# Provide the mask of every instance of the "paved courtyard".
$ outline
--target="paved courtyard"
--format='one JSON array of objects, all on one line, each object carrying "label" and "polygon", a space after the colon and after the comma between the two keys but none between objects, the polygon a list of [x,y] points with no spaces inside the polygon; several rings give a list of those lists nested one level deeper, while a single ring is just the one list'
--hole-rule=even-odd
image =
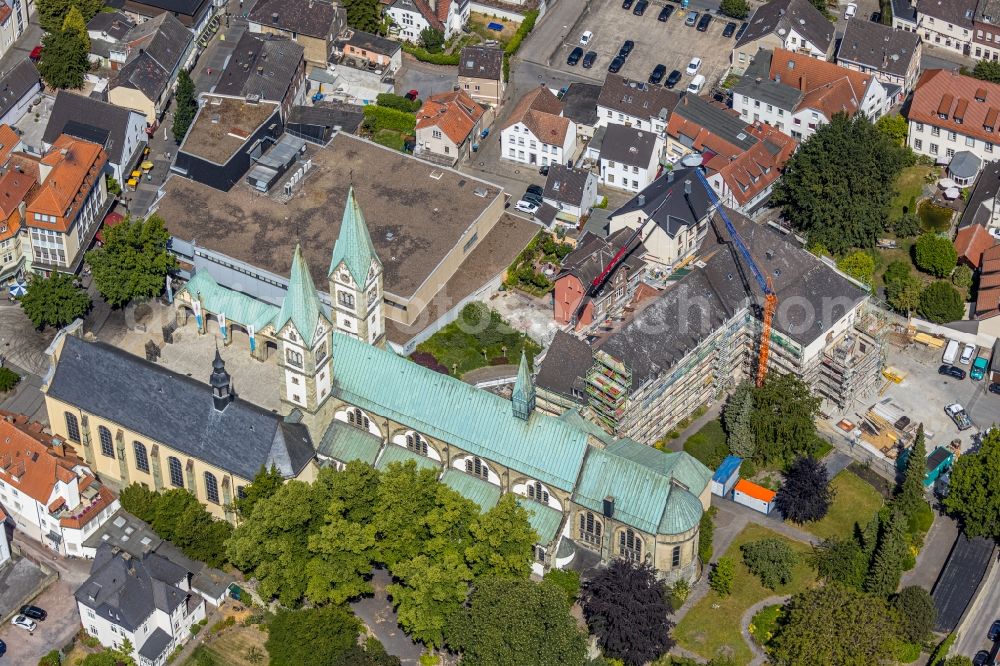
[{"label": "paved courtyard", "polygon": [[548,346],[559,327],[553,318],[552,313],[551,294],[541,298],[535,298],[516,291],[499,292],[487,302],[489,306],[501,314],[515,330],[526,334],[544,347]]}]

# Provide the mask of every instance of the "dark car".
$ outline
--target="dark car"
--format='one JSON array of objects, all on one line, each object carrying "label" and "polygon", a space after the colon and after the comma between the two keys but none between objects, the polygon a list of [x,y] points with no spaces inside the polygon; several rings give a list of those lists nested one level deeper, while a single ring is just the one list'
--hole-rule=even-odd
[{"label": "dark car", "polygon": [[712,18],[710,14],[706,13],[701,16],[701,17],[697,25],[697,30],[701,32],[706,32],[711,22]]},{"label": "dark car", "polygon": [[943,364],[939,367],[938,371],[940,375],[946,375],[960,380],[964,380],[966,376],[966,372],[960,368],[947,364]]},{"label": "dark car", "polygon": [[637,16],[642,16],[650,4],[648,0],[638,0],[632,13]]},{"label": "dark car", "polygon": [[47,612],[39,607],[30,605],[23,605],[20,610],[20,614],[35,620],[44,621],[47,617]]},{"label": "dark car", "polygon": [[658,64],[654,69],[648,78],[648,82],[652,84],[659,84],[663,79],[666,73],[666,67],[662,64]]},{"label": "dark car", "polygon": [[665,5],[661,10],[658,16],[658,21],[663,22],[667,21],[674,11],[674,7],[671,5]]},{"label": "dark car", "polygon": [[577,46],[572,50],[567,59],[567,64],[571,66],[575,66],[580,61],[584,54],[582,47]]},{"label": "dark car", "polygon": [[665,85],[668,89],[673,89],[680,80],[682,76],[681,72],[678,70],[673,70],[668,76],[666,80]]},{"label": "dark car", "polygon": [[1000,638],[1000,620],[995,620],[991,626],[988,632],[988,641],[996,641],[999,636]]},{"label": "dark car", "polygon": [[881,13],[882,12],[876,11],[871,14],[870,19],[871,22],[880,23],[881,21]]},{"label": "dark car", "polygon": [[625,62],[625,58],[621,56],[616,56],[611,62],[607,70],[611,73],[618,73],[624,64]]},{"label": "dark car", "polygon": [[585,55],[583,59],[582,66],[588,69],[592,67],[597,58],[597,53],[594,51],[588,51]]},{"label": "dark car", "polygon": [[728,22],[723,31],[723,36],[727,38],[732,37],[735,32],[737,28],[737,24],[734,22]]},{"label": "dark car", "polygon": [[0,656],[3,656],[6,652],[7,647],[4,641],[0,640]]},{"label": "dark car", "polygon": [[735,35],[735,38],[737,41],[741,39],[746,31],[749,25],[747,22],[743,22],[740,26]]},{"label": "dark car", "polygon": [[634,40],[626,40],[620,49],[618,56],[623,58],[627,58],[634,49]]},{"label": "dark car", "polygon": [[1000,383],[991,383],[988,388],[990,392],[995,394],[1000,395]]},{"label": "dark car", "polygon": [[972,662],[974,666],[986,666],[989,662],[989,653],[985,650],[981,650],[977,652]]},{"label": "dark car", "polygon": [[419,97],[419,91],[415,89],[411,89],[404,95],[407,100],[414,101]]},{"label": "dark car", "polygon": [[632,8],[634,0],[623,0],[622,7],[622,8],[627,10]]},{"label": "dark car", "polygon": [[[542,186],[535,184],[529,184],[526,190],[526,194],[533,194],[539,197],[543,195],[544,190]],[[548,167],[545,165],[544,169],[548,172]]]}]

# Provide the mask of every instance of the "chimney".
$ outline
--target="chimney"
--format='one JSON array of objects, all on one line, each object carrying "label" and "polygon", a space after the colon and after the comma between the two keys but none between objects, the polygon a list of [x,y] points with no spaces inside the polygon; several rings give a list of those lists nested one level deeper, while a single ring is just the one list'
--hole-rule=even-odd
[{"label": "chimney", "polygon": [[645,206],[646,200],[646,198],[644,194],[640,193],[637,198],[638,200],[638,205],[641,207]]},{"label": "chimney", "polygon": [[799,79],[799,87],[800,91],[805,92],[806,90],[806,77],[804,76],[800,76]]},{"label": "chimney", "polygon": [[673,170],[669,170],[667,174],[667,181],[668,183],[672,183],[674,179],[674,174]]},{"label": "chimney", "polygon": [[691,180],[685,180],[684,185],[684,191],[685,195],[690,195],[692,191],[691,184]]},{"label": "chimney", "polygon": [[278,21],[279,15],[277,12],[273,12],[271,16],[273,22],[277,23]]}]

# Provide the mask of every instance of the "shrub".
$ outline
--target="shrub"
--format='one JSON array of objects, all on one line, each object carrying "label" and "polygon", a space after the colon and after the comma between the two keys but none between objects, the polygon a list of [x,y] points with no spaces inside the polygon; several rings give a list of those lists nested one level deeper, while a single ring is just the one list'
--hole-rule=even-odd
[{"label": "shrub", "polygon": [[509,57],[514,55],[518,51],[523,40],[533,29],[539,14],[538,10],[531,10],[525,13],[524,18],[514,35],[505,47],[505,55]]},{"label": "shrub", "polygon": [[62,660],[59,650],[54,649],[42,657],[38,663],[38,666],[60,666]]},{"label": "shrub", "polygon": [[938,277],[944,277],[950,274],[957,264],[957,253],[950,239],[933,233],[925,233],[919,237],[914,248],[914,256],[916,265],[922,270]]},{"label": "shrub", "polygon": [[699,557],[703,563],[707,563],[711,560],[713,548],[714,528],[714,517],[719,510],[715,507],[710,507],[707,511],[703,512],[700,522],[698,552]]},{"label": "shrub", "polygon": [[449,369],[437,361],[436,357],[432,353],[420,351],[415,351],[410,357],[412,361],[426,368],[433,370],[442,374],[449,374]]},{"label": "shrub", "polygon": [[200,623],[195,623],[197,624],[193,624],[190,628],[191,635],[195,635],[199,634],[203,627]]},{"label": "shrub", "polygon": [[671,602],[671,606],[675,611],[681,607],[690,595],[691,590],[690,585],[685,579],[678,579],[670,589]]},{"label": "shrub", "polygon": [[797,561],[797,555],[784,540],[775,538],[767,538],[743,544],[740,548],[744,563],[752,574],[758,577],[764,586],[773,590],[780,584],[785,584],[791,580],[793,568]]},{"label": "shrub", "polygon": [[365,117],[364,124],[369,131],[374,133],[383,129],[390,129],[405,133],[412,133],[415,129],[415,117],[412,113],[408,113],[391,108],[374,105],[367,105],[362,109]]},{"label": "shrub", "polygon": [[937,618],[934,603],[929,593],[919,586],[910,586],[903,589],[897,596],[894,603],[899,619],[899,632],[902,639],[910,643],[921,644],[930,637]]},{"label": "shrub", "polygon": [[563,590],[566,594],[570,605],[576,602],[580,587],[580,576],[578,572],[567,569],[556,569],[554,568],[545,573],[543,580],[550,583]]},{"label": "shrub", "polygon": [[744,19],[749,15],[750,7],[746,0],[722,0],[720,9],[723,14],[729,17],[737,19]]},{"label": "shrub", "polygon": [[728,557],[721,557],[713,568],[709,576],[709,583],[711,588],[719,594],[723,596],[728,596],[731,594],[733,581],[735,576],[735,561]]},{"label": "shrub", "polygon": [[0,392],[7,392],[13,389],[19,382],[21,378],[19,375],[10,369],[5,367],[0,367]]},{"label": "shrub", "polygon": [[423,105],[419,99],[411,100],[404,96],[391,93],[381,93],[377,95],[376,102],[378,106],[393,109],[407,113],[415,113]]},{"label": "shrub", "polygon": [[88,648],[97,648],[101,646],[100,640],[96,637],[86,632],[86,630],[81,629],[78,635],[81,643]]},{"label": "shrub", "polygon": [[907,212],[900,217],[893,226],[893,230],[897,237],[902,238],[907,238],[917,236],[921,233],[922,229],[920,218],[915,213]]},{"label": "shrub", "polygon": [[950,283],[940,279],[928,285],[920,293],[918,311],[922,317],[934,323],[944,323],[962,319],[965,313],[964,301],[959,293]]},{"label": "shrub", "polygon": [[748,629],[755,642],[762,646],[766,646],[776,632],[783,610],[783,606],[779,604],[765,607],[754,615]]},{"label": "shrub", "polygon": [[934,514],[930,505],[925,502],[920,502],[913,513],[909,518],[908,525],[908,533],[912,536],[926,534],[932,525],[934,518]]},{"label": "shrub", "polygon": [[418,60],[432,64],[451,66],[457,66],[460,62],[460,52],[450,54],[446,53],[432,53],[419,46],[403,42],[401,46],[403,51],[413,56]]}]

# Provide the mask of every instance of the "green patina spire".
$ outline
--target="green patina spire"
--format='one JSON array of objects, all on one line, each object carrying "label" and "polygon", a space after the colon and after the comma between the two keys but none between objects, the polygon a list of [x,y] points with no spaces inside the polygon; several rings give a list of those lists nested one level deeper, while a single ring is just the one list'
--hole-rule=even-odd
[{"label": "green patina spire", "polygon": [[276,330],[280,331],[288,321],[292,322],[308,347],[312,345],[319,318],[322,311],[319,298],[299,245],[296,245],[290,275],[288,289],[275,323]]},{"label": "green patina spire", "polygon": [[531,376],[526,356],[523,350],[522,351],[518,373],[512,395],[512,406],[514,416],[523,420],[527,420],[535,406],[535,388]]},{"label": "green patina spire", "polygon": [[352,185],[348,193],[340,231],[334,248],[330,268],[327,274],[332,274],[341,262],[345,264],[357,284],[362,286],[366,284],[370,268],[373,260],[380,264],[372,243],[366,222],[355,197]]}]

